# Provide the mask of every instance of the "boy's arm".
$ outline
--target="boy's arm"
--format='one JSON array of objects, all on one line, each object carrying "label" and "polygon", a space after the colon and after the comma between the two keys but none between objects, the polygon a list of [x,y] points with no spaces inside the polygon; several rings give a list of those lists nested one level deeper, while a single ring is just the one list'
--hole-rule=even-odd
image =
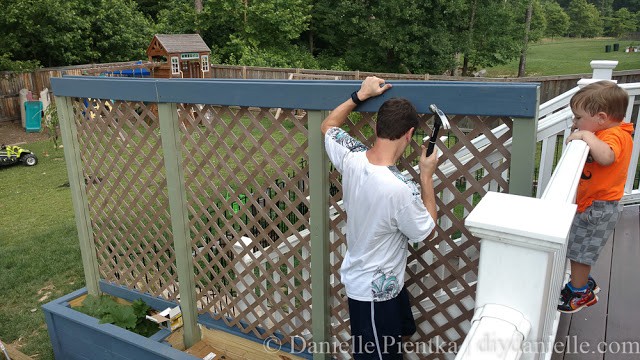
[{"label": "boy's arm", "polygon": [[[321,125],[321,129],[323,136],[331,127],[341,127],[345,122],[350,112],[354,110],[357,105],[350,98],[332,111],[324,120]],[[393,86],[390,84],[385,84],[385,80],[372,76],[374,77],[367,77],[362,83],[360,88],[357,93],[358,98],[361,102],[373,97],[380,95]]]},{"label": "boy's arm", "polygon": [[609,145],[605,142],[597,138],[595,134],[589,131],[581,130],[571,133],[566,142],[568,143],[573,140],[582,140],[586,142],[590,149],[590,153],[593,159],[599,164],[603,166],[607,166],[612,164],[615,160],[615,155],[613,151]]}]

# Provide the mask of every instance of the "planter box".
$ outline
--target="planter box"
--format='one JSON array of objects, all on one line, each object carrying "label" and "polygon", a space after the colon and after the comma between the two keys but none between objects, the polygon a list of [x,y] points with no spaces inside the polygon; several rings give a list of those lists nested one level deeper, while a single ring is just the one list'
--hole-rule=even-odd
[{"label": "planter box", "polygon": [[[161,330],[149,338],[147,338],[111,324],[98,324],[100,320],[74,310],[70,307],[69,302],[88,293],[85,289],[81,289],[44,305],[43,309],[54,354],[56,359],[67,360],[137,359],[143,360],[154,359],[198,360],[198,358],[173,348],[163,340],[171,333],[167,330]],[[160,300],[147,295],[131,292],[132,297],[126,297],[116,292],[117,288],[110,286],[101,286],[101,290],[110,295],[120,297],[130,301],[140,298],[153,308],[159,311],[175,304]]]},{"label": "planter box", "polygon": [[[136,360],[196,360],[203,359],[183,351],[179,334],[171,336],[174,347],[168,342],[171,331],[164,329],[148,338],[142,336],[111,324],[99,324],[99,320],[71,308],[70,303],[88,293],[85,288],[72,293],[50,302],[42,306],[55,358],[59,360],[123,360],[127,359]],[[309,359],[313,357],[308,353],[291,354],[288,347],[283,347],[281,351],[264,351],[263,340],[241,333],[237,330],[226,328],[220,320],[212,320],[209,316],[201,315],[198,322],[204,325],[203,340],[189,350],[206,349],[208,344],[213,344],[213,350],[217,341],[226,341],[225,348],[236,348],[243,352],[241,358],[260,360],[273,359]],[[100,286],[104,293],[129,301],[141,299],[152,308],[159,311],[171,307],[176,307],[175,303],[160,299],[101,281]],[[226,359],[234,359],[233,354],[226,354]],[[219,355],[225,355],[222,351]]]}]

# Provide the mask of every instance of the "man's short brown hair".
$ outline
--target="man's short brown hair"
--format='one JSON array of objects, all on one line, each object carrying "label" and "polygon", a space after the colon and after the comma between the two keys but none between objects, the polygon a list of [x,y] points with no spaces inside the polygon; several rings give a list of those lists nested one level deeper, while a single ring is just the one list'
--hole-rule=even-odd
[{"label": "man's short brown hair", "polygon": [[572,109],[581,109],[593,116],[599,112],[605,112],[610,120],[621,121],[625,118],[628,105],[628,93],[612,81],[603,80],[588,85],[578,91],[570,100],[570,105]]},{"label": "man's short brown hair", "polygon": [[409,129],[418,127],[418,115],[416,109],[410,101],[402,98],[391,98],[383,103],[377,114],[376,131],[377,137],[392,140],[400,139]]}]

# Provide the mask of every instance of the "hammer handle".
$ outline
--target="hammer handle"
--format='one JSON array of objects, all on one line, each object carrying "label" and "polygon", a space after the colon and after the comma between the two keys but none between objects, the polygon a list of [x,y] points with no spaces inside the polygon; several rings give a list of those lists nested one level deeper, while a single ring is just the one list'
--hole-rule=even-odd
[{"label": "hammer handle", "polygon": [[440,127],[440,123],[436,121],[434,125],[434,129],[432,134],[430,138],[429,139],[429,143],[427,148],[426,155],[427,157],[431,155],[433,153],[438,134]]}]

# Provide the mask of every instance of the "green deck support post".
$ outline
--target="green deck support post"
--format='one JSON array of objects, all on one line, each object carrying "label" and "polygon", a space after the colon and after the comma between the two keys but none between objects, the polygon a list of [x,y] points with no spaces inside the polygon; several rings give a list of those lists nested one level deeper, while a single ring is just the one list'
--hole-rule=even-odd
[{"label": "green deck support post", "polygon": [[[328,113],[324,111],[310,111],[308,117],[309,122],[308,129],[309,146],[308,150],[309,160],[310,201],[311,253],[312,308],[312,327],[313,343],[318,344],[325,344],[331,342],[330,331],[330,286],[329,239],[329,182],[328,159],[324,146],[324,138],[319,127]],[[331,354],[313,353],[313,360],[329,359]]]},{"label": "green deck support post", "polygon": [[56,96],[55,101],[60,121],[60,128],[64,146],[64,151],[69,181],[79,240],[87,291],[91,295],[100,295],[99,281],[100,277],[96,249],[94,241],[85,182],[76,125],[73,114],[73,105],[70,97],[62,97]]},{"label": "green deck support post", "polygon": [[197,322],[197,304],[190,236],[188,221],[187,200],[181,152],[182,145],[178,126],[179,122],[177,111],[177,105],[173,103],[159,103],[158,110],[166,176],[172,228],[180,295],[180,303],[184,325],[184,343],[187,348],[191,347],[201,339],[201,334]]},{"label": "green deck support post", "polygon": [[513,132],[509,184],[509,193],[512,194],[530,197],[532,196],[532,189],[534,177],[537,137],[538,116],[536,110],[536,116],[533,118],[515,118],[513,121]]}]

